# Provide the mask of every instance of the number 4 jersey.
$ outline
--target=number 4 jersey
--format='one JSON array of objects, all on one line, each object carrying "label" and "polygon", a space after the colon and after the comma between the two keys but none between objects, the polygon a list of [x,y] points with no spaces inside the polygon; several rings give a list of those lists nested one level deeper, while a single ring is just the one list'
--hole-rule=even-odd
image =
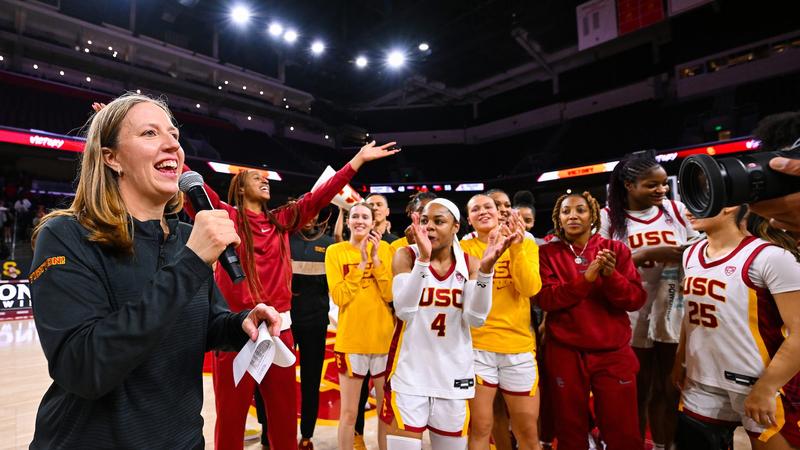
[{"label": "number 4 jersey", "polygon": [[[392,391],[405,394],[452,399],[469,399],[474,397],[474,372],[472,342],[469,326],[463,317],[463,290],[469,278],[467,256],[458,247],[454,247],[455,261],[446,273],[439,274],[431,267],[419,303],[419,309],[409,321],[397,321],[389,353],[387,368]],[[417,250],[415,245],[397,251],[412,251],[416,260]]]},{"label": "number 4 jersey", "polygon": [[730,254],[715,260],[709,260],[706,254],[708,242],[704,240],[693,245],[684,254],[684,271],[683,291],[687,309],[685,319],[687,376],[696,382],[744,394],[748,393],[786,337],[783,323],[773,297],[776,294],[800,290],[800,266],[791,254],[768,242],[749,235]]}]

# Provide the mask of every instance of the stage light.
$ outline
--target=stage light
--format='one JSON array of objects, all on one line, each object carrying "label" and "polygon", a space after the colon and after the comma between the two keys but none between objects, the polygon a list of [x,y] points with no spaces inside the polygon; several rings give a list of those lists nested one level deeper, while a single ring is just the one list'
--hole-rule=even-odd
[{"label": "stage light", "polygon": [[289,127],[290,131],[294,131],[294,126],[291,126]]},{"label": "stage light", "polygon": [[84,79],[88,82],[91,82],[91,77],[88,76]]},{"label": "stage light", "polygon": [[366,57],[364,56],[358,56],[355,61],[356,66],[359,68],[364,68],[368,65],[368,61]]},{"label": "stage light", "polygon": [[284,97],[282,100],[284,102],[288,101],[286,100],[288,99]]},{"label": "stage light", "polygon": [[572,192],[572,190],[571,189],[567,189],[566,192],[567,194],[571,194]]},{"label": "stage light", "polygon": [[113,51],[113,47],[111,46],[109,46],[108,49],[109,51]]},{"label": "stage light", "polygon": [[4,61],[4,58],[1,54],[0,57],[0,62]]},{"label": "stage light", "polygon": [[242,5],[237,5],[231,10],[230,15],[233,22],[242,25],[248,22],[251,16],[251,12],[246,6]]},{"label": "stage light", "polygon": [[273,22],[269,25],[268,30],[269,34],[275,37],[277,37],[283,34],[283,27],[280,23],[276,22]]},{"label": "stage light", "polygon": [[66,75],[65,74],[65,73],[62,69],[60,72],[59,70],[59,75],[62,76]]},{"label": "stage light", "polygon": [[114,52],[112,56],[115,58],[117,57],[118,53],[119,52],[115,51]]},{"label": "stage light", "polygon": [[247,120],[250,121],[252,120],[252,117],[251,116],[247,116]]},{"label": "stage light", "polygon": [[325,134],[324,137],[326,140],[329,140],[329,135],[327,134]]},{"label": "stage light", "polygon": [[195,106],[199,109],[201,106],[198,102]]},{"label": "stage light", "polygon": [[366,133],[365,136],[368,137],[371,135],[368,133]]},{"label": "stage light", "polygon": [[389,67],[394,68],[399,68],[405,64],[405,56],[402,51],[396,50],[392,50],[387,56],[386,61]]},{"label": "stage light", "polygon": [[91,40],[87,40],[87,44],[90,45],[92,45],[92,41]]},{"label": "stage light", "polygon": [[38,64],[33,64],[33,68],[34,70],[38,70],[39,67]]},{"label": "stage light", "polygon": [[84,48],[84,52],[87,53],[91,52],[90,51],[89,48]]},{"label": "stage light", "polygon": [[230,84],[229,83],[229,81],[225,80],[224,83],[226,85]]},{"label": "stage light", "polygon": [[319,55],[323,53],[325,49],[325,44],[321,41],[317,40],[312,43],[311,48],[311,52],[315,55]]},{"label": "stage light", "polygon": [[289,109],[289,105],[285,105],[285,109]]},{"label": "stage light", "polygon": [[425,42],[419,44],[418,49],[423,52],[426,52],[431,49],[430,48],[429,44]]},{"label": "stage light", "polygon": [[141,90],[139,89],[137,89],[136,92],[137,94],[141,94]]},{"label": "stage light", "polygon": [[242,88],[243,90],[247,90],[247,89],[246,85],[243,85]]},{"label": "stage light", "polygon": [[297,41],[298,35],[297,31],[296,31],[292,29],[288,29],[284,35],[284,40],[288,43],[293,43]]},{"label": "stage light", "polygon": [[218,90],[222,90],[222,85],[219,85],[218,88]]},{"label": "stage light", "polygon": [[259,91],[259,94],[262,95],[263,95],[264,92],[263,91]]}]

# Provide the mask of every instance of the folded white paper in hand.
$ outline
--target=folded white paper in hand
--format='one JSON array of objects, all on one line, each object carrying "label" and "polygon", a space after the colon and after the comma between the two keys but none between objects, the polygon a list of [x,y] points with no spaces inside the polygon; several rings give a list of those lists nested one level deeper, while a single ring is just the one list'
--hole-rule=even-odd
[{"label": "folded white paper in hand", "polygon": [[261,382],[267,371],[273,363],[281,367],[289,367],[295,363],[295,355],[280,339],[271,337],[267,328],[266,324],[262,322],[258,329],[259,334],[256,341],[248,340],[235,358],[233,363],[234,381],[237,386],[246,372],[250,373],[257,383]]}]

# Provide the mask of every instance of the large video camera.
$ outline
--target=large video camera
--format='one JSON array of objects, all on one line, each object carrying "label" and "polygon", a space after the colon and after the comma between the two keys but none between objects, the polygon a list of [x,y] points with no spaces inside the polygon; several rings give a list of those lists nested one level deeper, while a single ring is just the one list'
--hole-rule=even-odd
[{"label": "large video camera", "polygon": [[712,217],[718,215],[722,208],[776,198],[800,191],[800,178],[775,171],[769,167],[769,162],[772,158],[781,156],[800,160],[800,138],[791,146],[782,150],[761,152],[716,160],[709,155],[701,154],[689,156],[681,165],[678,178],[680,195],[687,208],[697,218]]}]

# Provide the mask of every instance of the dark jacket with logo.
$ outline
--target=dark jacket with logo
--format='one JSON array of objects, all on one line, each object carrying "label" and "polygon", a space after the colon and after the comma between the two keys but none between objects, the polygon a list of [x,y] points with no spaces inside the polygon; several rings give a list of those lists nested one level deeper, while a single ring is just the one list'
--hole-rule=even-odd
[{"label": "dark jacket with logo", "polygon": [[202,371],[204,352],[213,349],[238,350],[248,339],[240,326],[248,311],[232,314],[214,282],[212,269],[185,245],[192,227],[171,217],[168,221],[170,232],[166,240],[159,221],[134,222],[134,254],[121,256],[100,245],[87,241],[88,231],[72,217],[57,217],[47,222],[37,238],[30,280],[35,321],[53,383],[45,394],[38,411],[32,449],[81,449],[85,448],[146,449],[159,448],[182,449],[203,449],[201,409],[203,400]]},{"label": "dark jacket with logo", "polygon": [[335,242],[331,237],[325,234],[313,241],[305,240],[298,231],[290,237],[290,245],[292,260],[292,288],[293,294],[291,310],[292,325],[294,329],[326,326],[329,322],[328,316],[329,306],[328,286],[325,271],[325,250]]}]

